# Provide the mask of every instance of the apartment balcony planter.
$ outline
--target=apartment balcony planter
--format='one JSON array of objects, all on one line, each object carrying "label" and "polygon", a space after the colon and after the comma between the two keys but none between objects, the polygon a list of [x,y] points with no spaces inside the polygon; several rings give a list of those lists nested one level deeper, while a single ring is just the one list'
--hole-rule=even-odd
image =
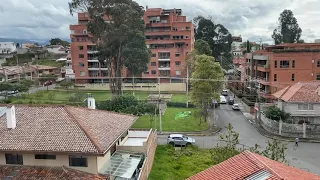
[{"label": "apartment balcony planter", "polygon": [[163,71],[170,71],[170,65],[169,67],[167,66],[162,66],[164,67],[159,67],[158,70]]},{"label": "apartment balcony planter", "polygon": [[158,61],[163,62],[170,62],[170,57],[159,57]]}]

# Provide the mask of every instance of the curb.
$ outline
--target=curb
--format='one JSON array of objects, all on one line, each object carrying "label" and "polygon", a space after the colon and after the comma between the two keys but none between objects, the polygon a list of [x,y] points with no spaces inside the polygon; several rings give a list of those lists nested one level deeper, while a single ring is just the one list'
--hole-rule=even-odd
[{"label": "curb", "polygon": [[177,134],[181,134],[189,136],[211,136],[219,132],[220,132],[221,128],[219,128],[215,131],[209,132],[204,131],[200,132],[161,132],[163,133],[159,132],[158,131],[158,135],[164,135]]}]

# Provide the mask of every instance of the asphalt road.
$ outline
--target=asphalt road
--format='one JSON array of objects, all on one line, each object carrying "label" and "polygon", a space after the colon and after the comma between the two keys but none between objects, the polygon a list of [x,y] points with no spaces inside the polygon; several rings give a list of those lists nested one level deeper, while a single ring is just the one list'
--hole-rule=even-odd
[{"label": "asphalt road", "polygon": [[[239,139],[240,143],[239,148],[245,146],[246,148],[252,147],[257,143],[264,149],[267,145],[267,141],[271,140],[261,135],[253,126],[243,115],[240,111],[233,111],[230,105],[222,105],[216,109],[216,115],[218,115],[218,120],[217,125],[222,128],[221,133],[224,133],[226,130],[226,126],[231,123],[235,131],[239,133]],[[316,143],[306,143],[300,142],[299,147],[295,147],[293,142],[283,142],[286,143],[288,148],[287,153],[287,159],[289,164],[294,167],[302,169],[306,171],[312,172],[320,175],[320,144]],[[197,145],[203,148],[211,148],[219,143],[219,134],[214,136],[194,137]],[[158,140],[159,144],[166,144],[166,136],[159,136]]]}]

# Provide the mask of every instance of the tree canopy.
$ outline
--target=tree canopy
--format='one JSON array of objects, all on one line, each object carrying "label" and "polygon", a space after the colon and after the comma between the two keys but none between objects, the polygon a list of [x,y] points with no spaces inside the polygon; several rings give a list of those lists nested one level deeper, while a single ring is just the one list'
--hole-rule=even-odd
[{"label": "tree canopy", "polygon": [[203,40],[207,41],[212,51],[212,56],[216,58],[217,58],[222,55],[227,58],[228,58],[232,57],[231,53],[232,36],[228,30],[224,26],[220,24],[216,24],[215,25],[210,16],[208,19],[201,16],[197,16],[199,17],[194,18],[195,27],[196,29],[195,36],[196,40],[202,39]]},{"label": "tree canopy", "polygon": [[189,69],[189,74],[192,74],[194,72],[195,68],[196,55],[203,55],[211,56],[212,52],[212,51],[208,43],[208,42],[205,41],[201,39],[200,40],[196,40],[195,45],[195,49],[187,55],[186,62]]},{"label": "tree canopy", "polygon": [[272,37],[274,40],[275,44],[288,43],[295,43],[299,42],[300,44],[302,41],[300,39],[302,31],[298,24],[297,20],[294,16],[292,11],[290,10],[285,9],[280,15],[279,20],[278,18],[279,24],[279,25],[277,29],[274,29],[272,36]]},{"label": "tree canopy", "polygon": [[65,47],[66,46],[70,46],[70,43],[66,41],[62,40],[58,38],[52,38],[50,41],[50,45],[61,45]]},{"label": "tree canopy", "polygon": [[223,77],[224,77],[223,71],[219,63],[215,62],[213,57],[212,56],[202,55],[197,55],[196,57],[195,70],[192,75],[191,85],[191,101],[195,104],[203,108],[203,113],[202,115],[206,118],[208,113],[207,110],[213,98],[218,99],[220,91],[222,90],[223,81]]},{"label": "tree canopy", "polygon": [[150,59],[150,53],[145,43],[144,27],[144,23],[142,19],[144,13],[143,8],[140,7],[139,4],[131,0],[107,0],[103,1],[95,0],[73,0],[69,3],[70,13],[87,9],[92,20],[88,23],[88,31],[92,34],[97,45],[98,55],[99,62],[104,62],[108,65],[109,73],[109,83],[111,91],[114,94],[121,95],[122,82],[120,77],[122,76],[122,70],[125,66],[130,71],[132,75],[141,75],[141,73],[147,70],[147,65]]}]

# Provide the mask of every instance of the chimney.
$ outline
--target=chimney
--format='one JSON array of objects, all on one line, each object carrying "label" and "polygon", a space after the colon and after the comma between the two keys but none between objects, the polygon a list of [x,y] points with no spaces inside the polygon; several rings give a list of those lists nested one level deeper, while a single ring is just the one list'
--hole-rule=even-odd
[{"label": "chimney", "polygon": [[8,129],[15,129],[16,127],[16,117],[15,110],[15,106],[11,106],[11,107],[6,109],[7,126]]},{"label": "chimney", "polygon": [[91,109],[96,109],[95,100],[91,95],[92,94],[88,94],[87,100],[88,104],[88,108]]}]

